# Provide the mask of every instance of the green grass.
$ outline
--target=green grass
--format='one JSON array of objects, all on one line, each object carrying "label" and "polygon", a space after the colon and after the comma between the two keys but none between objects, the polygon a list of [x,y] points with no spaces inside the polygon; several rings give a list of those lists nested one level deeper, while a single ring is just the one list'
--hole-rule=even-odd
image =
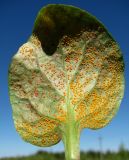
[{"label": "green grass", "polygon": [[[118,152],[114,152],[108,151],[107,152],[102,154],[102,158],[100,159],[100,152],[91,151],[85,152],[81,152],[81,158],[79,159],[83,160],[129,160],[129,151],[121,148],[120,149]],[[24,157],[19,157],[5,158],[1,158],[0,160],[65,160],[64,154],[63,152],[59,153],[50,153],[42,151],[38,151],[36,154]]]}]

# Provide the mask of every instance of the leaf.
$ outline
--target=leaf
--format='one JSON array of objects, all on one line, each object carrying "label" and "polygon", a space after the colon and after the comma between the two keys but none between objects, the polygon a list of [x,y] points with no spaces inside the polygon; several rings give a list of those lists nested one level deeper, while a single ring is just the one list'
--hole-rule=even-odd
[{"label": "leaf", "polygon": [[40,11],[36,20],[33,32],[29,39],[25,44],[21,46],[17,53],[13,58],[9,71],[9,84],[10,100],[12,105],[14,122],[17,130],[24,140],[39,146],[50,146],[59,142],[65,132],[65,125],[74,121],[79,127],[79,131],[84,128],[98,129],[104,127],[112,120],[118,109],[124,93],[124,67],[123,58],[119,46],[101,23],[88,13],[72,6],[60,5],[48,5]]}]

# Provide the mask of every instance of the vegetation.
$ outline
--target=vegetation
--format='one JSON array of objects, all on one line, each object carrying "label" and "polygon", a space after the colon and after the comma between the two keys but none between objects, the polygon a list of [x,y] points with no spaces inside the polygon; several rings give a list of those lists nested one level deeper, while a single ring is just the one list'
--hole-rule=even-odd
[{"label": "vegetation", "polygon": [[[80,155],[81,155],[81,160],[86,160],[84,159],[91,160],[100,160],[100,155],[102,154],[101,160],[129,160],[129,151],[125,149],[121,146],[118,152],[108,151],[104,153],[102,153],[95,151],[90,151],[86,152],[82,151]],[[4,158],[0,159],[1,160],[65,160],[65,156],[63,152],[54,153],[50,152],[49,153],[45,151],[38,151],[36,154],[25,157],[20,157]]]}]

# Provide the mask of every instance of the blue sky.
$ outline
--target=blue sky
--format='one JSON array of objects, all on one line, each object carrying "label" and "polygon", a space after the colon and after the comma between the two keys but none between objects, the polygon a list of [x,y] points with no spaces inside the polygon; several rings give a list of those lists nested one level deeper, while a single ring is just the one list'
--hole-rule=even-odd
[{"label": "blue sky", "polygon": [[[70,1],[62,0],[26,0],[0,0],[0,157],[22,155],[31,154],[42,148],[37,147],[27,143],[23,141],[15,130],[12,118],[12,111],[11,106],[9,101],[8,90],[8,68],[12,57],[17,51],[20,46],[25,43],[31,34],[33,26],[34,21],[39,10],[45,5],[51,3],[55,3],[70,4],[81,8],[88,11],[95,16],[106,26],[109,31],[113,36],[120,46],[124,56],[125,64],[125,78],[126,80],[125,95],[121,105],[118,113],[111,123],[106,127],[100,130],[94,131],[87,129],[83,130],[81,136],[80,142],[80,146],[82,150],[87,150],[91,149],[95,150],[99,150],[99,146],[98,139],[99,136],[103,137],[103,151],[108,149],[113,150],[117,150],[120,144],[124,142],[125,147],[129,149],[129,103],[128,99],[129,95],[129,35],[129,0],[95,0],[97,1],[89,0],[68,0]],[[43,148],[43,150],[54,151],[62,151],[64,148],[62,142],[52,147],[48,148]]]}]

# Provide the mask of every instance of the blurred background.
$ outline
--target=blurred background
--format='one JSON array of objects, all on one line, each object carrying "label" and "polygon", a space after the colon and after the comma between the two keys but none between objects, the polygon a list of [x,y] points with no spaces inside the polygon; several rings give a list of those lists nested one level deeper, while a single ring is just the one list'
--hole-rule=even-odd
[{"label": "blurred background", "polygon": [[9,101],[8,88],[8,68],[11,62],[13,56],[21,45],[26,42],[31,34],[34,22],[38,12],[41,8],[47,4],[53,3],[53,4],[57,3],[74,5],[85,10],[89,12],[95,16],[103,23],[114,38],[118,43],[123,53],[125,64],[125,77],[126,81],[125,94],[119,110],[116,116],[108,126],[102,129],[94,131],[88,129],[84,129],[81,134],[80,144],[81,152],[81,159],[96,160],[129,160],[129,108],[128,104],[129,90],[129,0],[95,0],[97,1],[89,0],[23,0],[0,0],[0,160],[11,159],[10,157],[16,157],[11,160],[20,159],[29,159],[38,160],[43,159],[48,160],[64,159],[64,147],[62,142],[54,146],[47,148],[40,148],[27,143],[22,140],[16,131],[13,123],[11,106]]}]

